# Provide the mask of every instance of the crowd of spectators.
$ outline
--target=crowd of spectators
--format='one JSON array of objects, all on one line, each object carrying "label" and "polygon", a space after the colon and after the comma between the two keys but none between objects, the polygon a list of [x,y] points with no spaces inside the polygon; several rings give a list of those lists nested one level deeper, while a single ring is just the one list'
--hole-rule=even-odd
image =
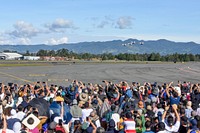
[{"label": "crowd of spectators", "polygon": [[153,83],[147,83],[141,84],[136,82],[128,83],[125,80],[119,83],[115,83],[107,81],[102,81],[102,84],[84,83],[80,81],[75,80],[68,86],[50,85],[46,82],[37,82],[32,84],[20,85],[13,83],[4,84],[0,82],[0,132],[5,133],[55,133],[53,132],[60,133],[198,133],[200,128],[200,84],[193,84],[189,82],[165,83],[161,84]]}]

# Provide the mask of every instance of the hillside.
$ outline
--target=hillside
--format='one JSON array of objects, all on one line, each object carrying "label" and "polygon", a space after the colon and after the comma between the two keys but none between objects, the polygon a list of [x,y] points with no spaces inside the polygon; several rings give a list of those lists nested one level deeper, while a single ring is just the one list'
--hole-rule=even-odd
[{"label": "hillside", "polygon": [[[175,53],[186,53],[199,54],[200,48],[200,44],[199,44],[192,42],[175,42],[163,39],[152,41],[145,41],[134,39],[129,39],[124,41],[120,40],[107,41],[103,42],[88,42],[72,43],[68,44],[50,45],[39,44],[37,45],[1,45],[0,51],[8,50],[12,51],[16,51],[20,53],[24,53],[27,51],[31,52],[31,53],[39,51],[40,49],[49,50],[56,50],[60,49],[65,48],[71,51],[79,53],[90,53],[94,54],[111,53],[115,54],[122,53],[153,53],[151,52],[159,53],[162,55],[170,54]],[[144,42],[143,46],[139,43]],[[135,42],[135,44],[130,44],[131,42]]]}]

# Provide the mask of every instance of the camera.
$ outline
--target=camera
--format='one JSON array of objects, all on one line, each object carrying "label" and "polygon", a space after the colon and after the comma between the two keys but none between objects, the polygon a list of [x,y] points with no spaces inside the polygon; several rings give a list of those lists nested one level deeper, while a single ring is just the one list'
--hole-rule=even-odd
[{"label": "camera", "polygon": [[134,110],[134,114],[137,114],[139,112],[136,110]]},{"label": "camera", "polygon": [[10,87],[14,84],[12,83],[8,83],[8,87],[9,85]]},{"label": "camera", "polygon": [[62,119],[59,119],[59,123],[58,123],[61,127],[62,125]]},{"label": "camera", "polygon": [[27,92],[29,94],[32,92],[28,89]]},{"label": "camera", "polygon": [[94,95],[95,100],[97,97],[97,95]]},{"label": "camera", "polygon": [[6,96],[8,96],[8,97],[12,95],[10,94],[12,93],[6,92]]},{"label": "camera", "polygon": [[13,91],[15,90],[15,87],[10,87],[10,90]]},{"label": "camera", "polygon": [[36,108],[34,107],[31,108],[33,109],[31,110],[36,111]]},{"label": "camera", "polygon": [[6,95],[5,100],[9,101],[9,96]]}]

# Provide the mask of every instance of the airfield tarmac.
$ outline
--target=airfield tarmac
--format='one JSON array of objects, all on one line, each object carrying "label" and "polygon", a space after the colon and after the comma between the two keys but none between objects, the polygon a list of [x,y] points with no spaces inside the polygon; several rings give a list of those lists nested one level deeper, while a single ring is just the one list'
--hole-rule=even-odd
[{"label": "airfield tarmac", "polygon": [[112,81],[115,83],[122,81],[132,82],[133,81],[142,83],[147,82],[151,83],[156,82],[160,84],[167,82],[167,83],[173,81],[177,84],[177,81],[189,81],[193,83],[197,83],[200,82],[200,63],[192,62],[187,63],[157,63],[139,64],[114,63],[82,63],[55,65],[57,64],[45,66],[26,66],[4,67],[0,67],[0,82],[3,82],[5,84],[9,83],[9,82],[21,84],[26,84],[31,82],[42,81],[48,81],[49,84],[54,84],[67,86],[71,83],[73,79],[81,80],[85,83],[89,83],[89,82],[102,84],[102,80],[107,80]]}]

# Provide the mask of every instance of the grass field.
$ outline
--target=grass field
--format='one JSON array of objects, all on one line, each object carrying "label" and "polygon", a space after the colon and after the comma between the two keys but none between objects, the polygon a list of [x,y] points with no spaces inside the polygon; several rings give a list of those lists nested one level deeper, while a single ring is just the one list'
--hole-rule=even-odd
[{"label": "grass field", "polygon": [[173,64],[173,62],[169,62],[153,61],[117,61],[113,60],[99,61],[87,61],[83,60],[67,61],[28,61],[16,60],[18,61],[14,60],[1,60],[0,63],[0,67],[11,67],[28,66],[44,66],[55,65],[59,65],[76,64]]}]

